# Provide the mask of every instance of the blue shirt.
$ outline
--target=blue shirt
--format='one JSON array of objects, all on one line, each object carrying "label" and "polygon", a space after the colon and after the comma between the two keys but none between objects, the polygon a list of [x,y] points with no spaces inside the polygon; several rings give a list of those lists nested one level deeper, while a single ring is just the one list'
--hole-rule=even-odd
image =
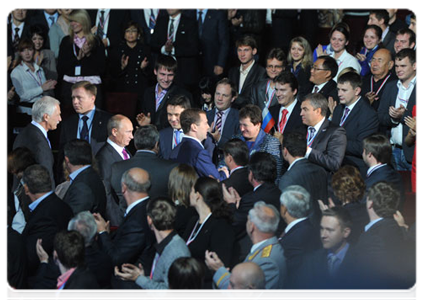
[{"label": "blue shirt", "polygon": [[53,191],[51,191],[47,193],[40,197],[35,201],[30,204],[29,203],[29,208],[31,212],[35,210],[36,208],[42,201],[53,193]]},{"label": "blue shirt", "polygon": [[380,219],[377,219],[373,221],[372,221],[365,226],[364,231],[366,232],[376,223],[384,219],[382,218],[378,218]]}]

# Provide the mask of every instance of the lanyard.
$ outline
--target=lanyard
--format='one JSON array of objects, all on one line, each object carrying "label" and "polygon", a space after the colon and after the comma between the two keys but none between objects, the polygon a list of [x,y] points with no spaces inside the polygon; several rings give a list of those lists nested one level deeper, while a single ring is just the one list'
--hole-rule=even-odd
[{"label": "lanyard", "polygon": [[[267,104],[266,102],[266,107],[269,109],[271,103],[274,96],[276,90],[274,89],[272,93],[268,99]],[[266,95],[269,95],[270,86],[271,82],[271,80],[268,80],[266,90]]]},{"label": "lanyard", "polygon": [[[193,230],[190,235],[186,243],[187,247],[191,242],[193,242],[198,235],[201,230],[203,226],[212,214],[213,213],[209,213],[209,214],[205,219],[196,232],[195,231],[198,225],[200,223],[197,221],[195,226],[194,226]],[[195,232],[195,234],[193,233]]]},{"label": "lanyard", "polygon": [[[384,86],[391,75],[390,73],[384,80],[379,88],[376,93],[377,96],[378,94],[383,87]],[[371,91],[372,93],[374,88],[373,85],[374,85],[373,82],[373,74],[371,77]]]},{"label": "lanyard", "polygon": [[[312,139],[307,143],[308,147],[312,147],[311,146],[314,140],[317,135],[317,131],[316,131]],[[308,142],[309,133],[309,129],[307,132],[307,140]]]},{"label": "lanyard", "polygon": [[156,265],[160,257],[161,256],[157,253],[156,252],[156,256],[153,262],[153,264],[150,274],[150,279],[153,279],[153,275],[155,270]]},{"label": "lanyard", "polygon": [[35,71],[37,75],[39,80],[37,80],[37,76],[36,78],[32,73],[31,70],[27,70],[29,71],[29,75],[34,79],[39,86],[42,86],[42,78],[41,78],[39,70],[37,71]]}]

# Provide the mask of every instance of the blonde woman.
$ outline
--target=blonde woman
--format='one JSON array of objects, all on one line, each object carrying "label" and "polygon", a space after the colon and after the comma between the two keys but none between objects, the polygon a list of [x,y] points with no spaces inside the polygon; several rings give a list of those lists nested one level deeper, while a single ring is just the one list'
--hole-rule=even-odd
[{"label": "blonde woman", "polygon": [[292,73],[294,74],[298,81],[299,86],[299,90],[298,94],[301,99],[312,87],[312,83],[309,81],[310,77],[310,72],[313,61],[312,51],[309,42],[303,37],[299,36],[292,39],[290,43],[288,57],[287,56],[288,65]]}]

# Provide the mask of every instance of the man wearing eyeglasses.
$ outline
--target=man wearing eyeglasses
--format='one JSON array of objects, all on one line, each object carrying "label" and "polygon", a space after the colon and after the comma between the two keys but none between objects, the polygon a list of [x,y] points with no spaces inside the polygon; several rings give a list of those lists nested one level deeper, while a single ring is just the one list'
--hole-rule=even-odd
[{"label": "man wearing eyeglasses", "polygon": [[311,75],[309,81],[315,85],[312,88],[309,92],[312,93],[320,93],[328,99],[330,97],[338,103],[339,103],[339,99],[337,93],[337,85],[333,78],[337,75],[338,69],[338,65],[335,59],[329,56],[320,56],[314,63],[311,69]]}]

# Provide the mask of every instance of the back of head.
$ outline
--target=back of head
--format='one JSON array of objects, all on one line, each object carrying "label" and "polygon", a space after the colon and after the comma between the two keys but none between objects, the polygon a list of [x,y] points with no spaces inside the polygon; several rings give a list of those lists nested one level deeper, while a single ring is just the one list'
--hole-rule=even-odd
[{"label": "back of head", "polygon": [[85,253],[84,238],[79,232],[75,231],[62,231],[57,233],[54,239],[54,250],[56,251],[58,258],[60,262],[64,267],[68,269],[82,266],[84,263]]},{"label": "back of head", "polygon": [[230,140],[224,144],[223,148],[223,152],[225,156],[227,155],[231,155],[235,163],[239,166],[245,166],[248,164],[249,160],[249,151],[248,147],[245,142],[239,139],[232,139]]},{"label": "back of head", "polygon": [[23,173],[22,179],[24,183],[28,187],[30,194],[46,193],[52,191],[52,184],[49,172],[48,172],[47,168],[41,165],[35,164],[27,167]]},{"label": "back of head", "polygon": [[207,94],[214,95],[215,91],[215,85],[216,87],[215,81],[212,77],[204,76],[206,77],[202,77],[199,82],[199,87],[201,94]]},{"label": "back of head", "polygon": [[323,211],[322,213],[322,217],[336,217],[342,229],[348,228],[352,229],[353,223],[351,216],[348,210],[345,208],[341,206],[334,206],[336,207],[329,208]]},{"label": "back of head", "polygon": [[368,200],[372,201],[373,205],[372,207],[374,211],[379,217],[386,218],[392,218],[394,213],[398,210],[400,199],[400,195],[398,191],[390,184],[386,182],[378,182],[372,186],[369,190],[368,196]]},{"label": "back of head", "polygon": [[16,176],[24,172],[26,168],[37,163],[34,156],[32,152],[26,147],[17,147],[8,154],[8,171]]},{"label": "back of head", "polygon": [[259,201],[255,203],[253,208],[249,210],[248,216],[250,221],[255,225],[260,232],[267,234],[275,234],[277,230],[280,218],[279,212],[277,210],[273,205],[267,204],[263,201]]},{"label": "back of head", "polygon": [[56,105],[60,106],[60,102],[56,99],[52,97],[48,96],[45,96],[35,102],[32,107],[32,120],[40,124],[43,120],[44,114],[46,114],[50,116],[54,113],[56,109]]},{"label": "back of head", "polygon": [[194,191],[199,193],[202,197],[204,202],[210,209],[214,217],[219,218],[230,218],[231,214],[229,210],[225,201],[223,201],[223,197],[222,190],[219,184],[215,179],[208,177],[201,177],[197,179],[197,180],[194,186]]},{"label": "back of head", "polygon": [[186,207],[189,207],[190,205],[189,199],[191,190],[197,180],[198,176],[195,170],[192,166],[185,164],[180,164],[173,168],[169,175],[168,189],[170,198],[174,201],[177,201]]},{"label": "back of head", "polygon": [[183,111],[180,116],[180,121],[181,127],[184,133],[185,134],[186,134],[191,131],[191,125],[194,124],[199,124],[201,120],[201,114],[205,114],[205,112],[198,108],[191,108]]},{"label": "back of head", "polygon": [[204,280],[205,272],[203,265],[196,259],[192,257],[180,257],[173,262],[170,267],[168,273],[168,281],[170,289],[202,289]]},{"label": "back of head", "polygon": [[235,266],[232,271],[230,279],[230,284],[233,289],[265,289],[265,285],[266,283],[264,273],[262,269],[254,262],[242,262]]},{"label": "back of head", "polygon": [[290,87],[292,91],[298,90],[298,81],[294,74],[292,72],[288,71],[283,71],[285,72],[282,72],[277,76],[273,79],[274,82],[282,85],[289,84]]},{"label": "back of head", "polygon": [[352,89],[361,88],[362,84],[361,76],[358,73],[354,72],[347,72],[342,75],[338,77],[338,84],[344,84],[348,83],[354,88]]},{"label": "back of head", "polygon": [[386,164],[390,164],[391,160],[392,152],[392,147],[388,138],[383,134],[376,133],[366,137],[363,141],[363,148],[364,152],[368,154],[371,153],[379,163]]},{"label": "back of head", "polygon": [[306,189],[301,186],[297,185],[293,185],[286,188],[281,195],[280,199],[281,205],[285,206],[288,212],[292,217],[297,219],[307,217],[309,214],[311,206],[310,194]]},{"label": "back of head", "polygon": [[338,64],[336,60],[333,57],[329,56],[320,56],[316,59],[322,59],[323,61],[322,67],[325,69],[330,71],[331,72],[330,77],[332,79],[337,76],[338,70]]},{"label": "back of head", "polygon": [[94,216],[88,211],[82,211],[69,221],[68,228],[69,232],[73,230],[79,232],[82,236],[84,238],[85,246],[86,247],[92,244],[95,236],[97,232],[97,225],[95,221]]},{"label": "back of head", "polygon": [[151,186],[151,183],[148,172],[140,168],[138,168],[134,167],[124,172],[121,179],[121,183],[126,185],[127,188],[130,192],[137,193],[147,194]]},{"label": "back of head", "polygon": [[91,146],[86,140],[78,139],[73,139],[65,144],[64,149],[64,155],[68,158],[70,163],[73,165],[87,165],[92,164],[92,153]]},{"label": "back of head", "polygon": [[177,67],[177,62],[171,55],[167,55],[159,54],[156,60],[154,68],[157,71],[162,68],[163,68],[170,72],[172,71],[175,73],[176,73]]},{"label": "back of head", "polygon": [[305,96],[303,102],[305,101],[309,101],[310,105],[315,109],[321,108],[321,116],[325,117],[327,113],[328,109],[328,101],[325,96],[319,93],[312,93]]},{"label": "back of head", "polygon": [[343,204],[350,203],[355,203],[359,202],[363,199],[366,188],[366,185],[358,169],[350,165],[346,165],[341,167],[332,177],[332,187],[335,195]]},{"label": "back of head", "polygon": [[249,118],[252,124],[256,125],[263,122],[262,114],[261,109],[257,106],[252,104],[248,104],[239,110],[239,120],[243,120],[244,119]]},{"label": "back of head", "polygon": [[140,127],[135,131],[134,138],[134,144],[136,149],[139,150],[152,150],[155,148],[159,141],[160,136],[158,131],[156,127],[153,125],[146,125]]},{"label": "back of head", "polygon": [[147,206],[147,214],[151,219],[155,228],[160,231],[168,230],[172,230],[174,227],[174,223],[176,215],[176,208],[173,202],[167,199],[163,198],[157,198],[150,201]]},{"label": "back of head", "polygon": [[292,157],[304,157],[306,153],[307,149],[307,140],[305,135],[295,131],[293,132],[288,132],[284,134],[282,149],[286,148],[289,153]]},{"label": "back of head", "polygon": [[277,177],[277,164],[275,159],[270,153],[264,152],[256,152],[251,155],[249,164],[248,168],[252,173],[253,176],[256,181],[261,182],[274,183]]}]

